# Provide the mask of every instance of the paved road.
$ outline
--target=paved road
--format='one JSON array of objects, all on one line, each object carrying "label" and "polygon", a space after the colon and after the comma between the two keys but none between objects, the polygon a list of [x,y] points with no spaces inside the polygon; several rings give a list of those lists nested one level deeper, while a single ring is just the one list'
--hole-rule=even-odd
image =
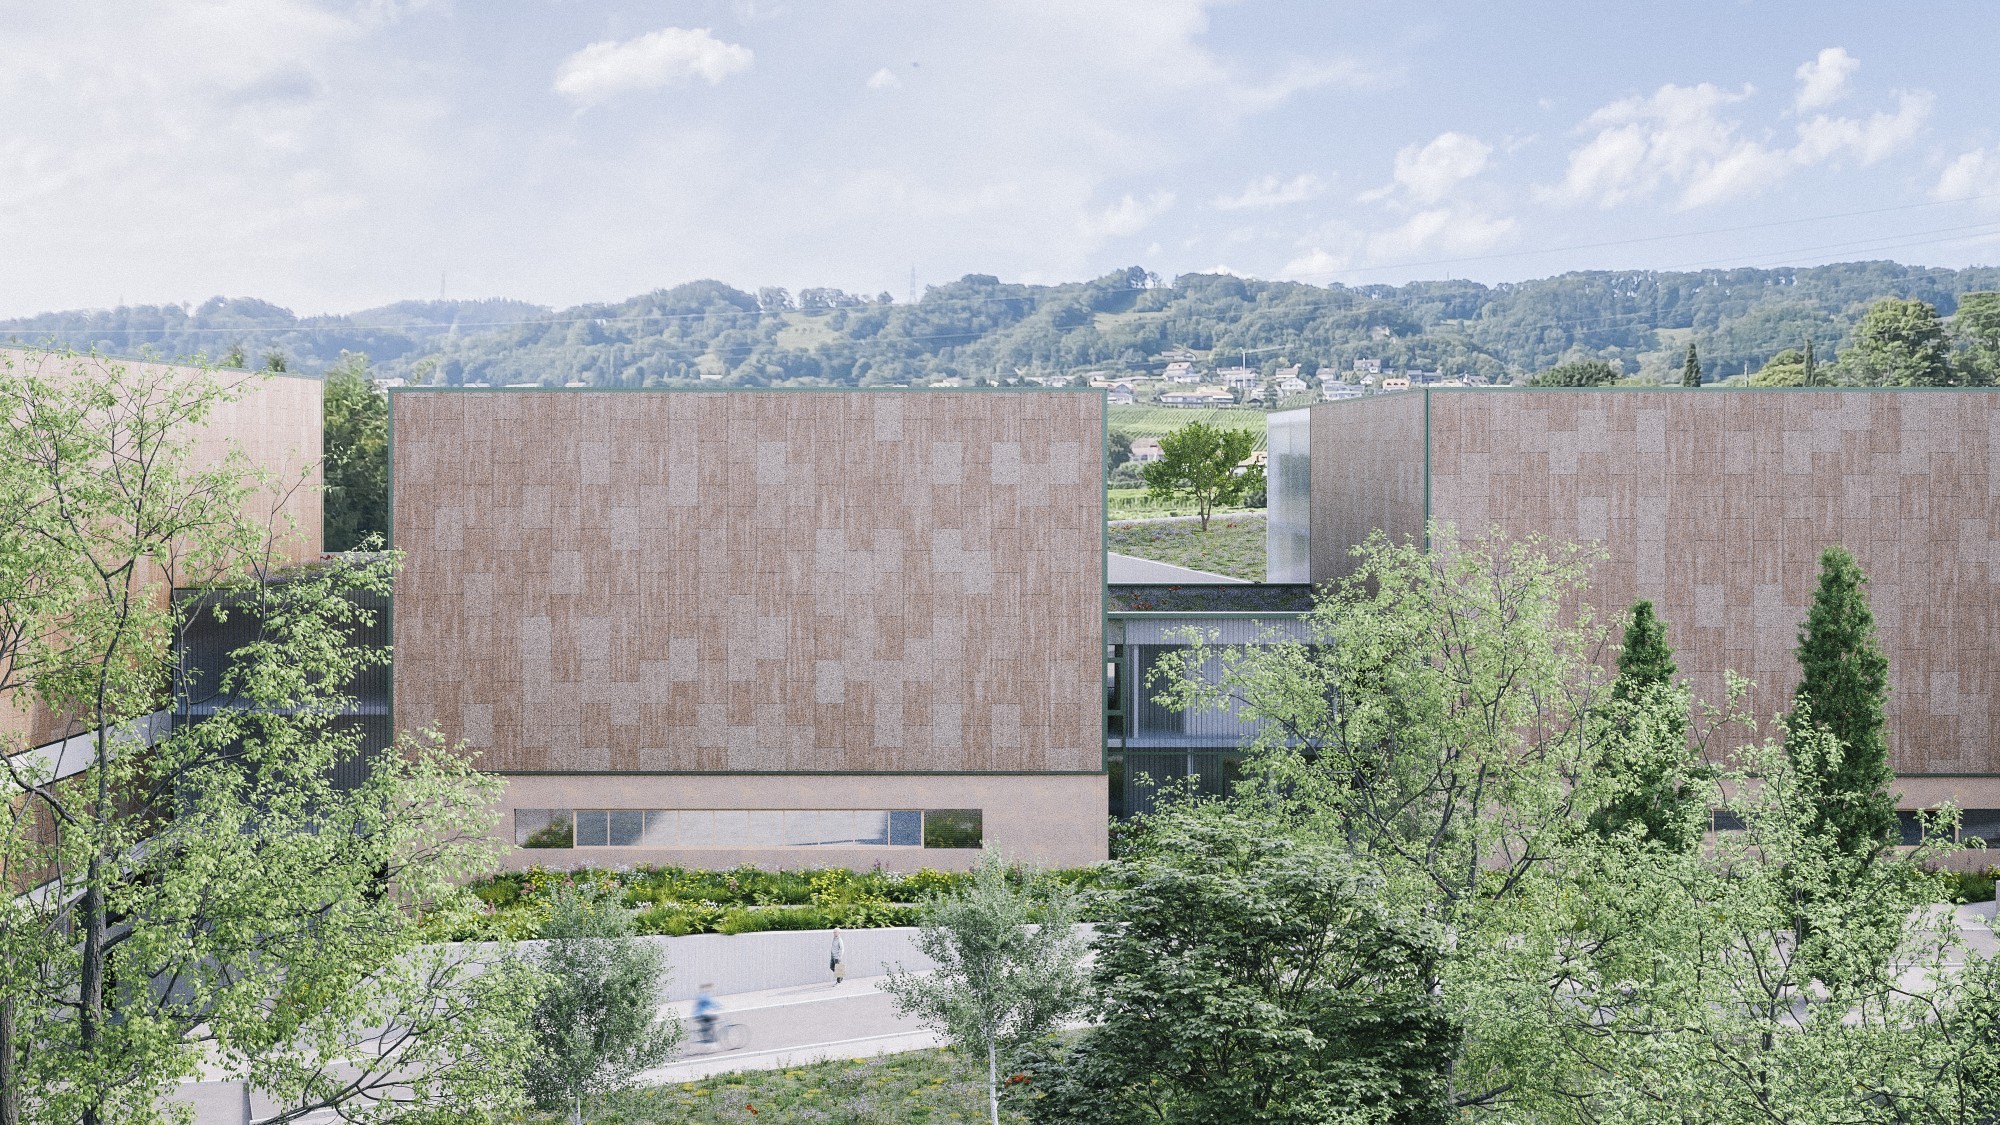
[{"label": "paved road", "polygon": [[[895,1012],[892,998],[879,990],[881,977],[815,985],[717,997],[723,1006],[722,1020],[741,1024],[747,1033],[747,1043],[739,1050],[725,1051],[690,1042],[680,1060],[640,1076],[640,1082],[683,1081],[725,1071],[778,1068],[828,1058],[854,1058],[936,1046],[937,1038]],[[684,1001],[665,1009],[685,1019],[693,1005]]]}]

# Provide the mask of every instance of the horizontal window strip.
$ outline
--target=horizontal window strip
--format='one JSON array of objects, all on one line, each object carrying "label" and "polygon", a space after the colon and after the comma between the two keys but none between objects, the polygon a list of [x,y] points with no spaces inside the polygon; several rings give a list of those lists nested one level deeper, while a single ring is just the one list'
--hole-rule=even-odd
[{"label": "horizontal window strip", "polygon": [[526,848],[619,847],[676,848],[841,847],[980,847],[983,839],[983,810],[840,810],[540,809],[514,809],[514,844]]}]

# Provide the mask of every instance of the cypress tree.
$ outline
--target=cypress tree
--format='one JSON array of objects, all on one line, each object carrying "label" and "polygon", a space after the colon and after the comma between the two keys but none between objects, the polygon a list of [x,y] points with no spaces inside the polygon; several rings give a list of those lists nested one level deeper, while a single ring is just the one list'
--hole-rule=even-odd
[{"label": "cypress tree", "polygon": [[1687,387],[1700,387],[1702,371],[1695,344],[1690,343],[1687,349],[1682,379],[1682,386]]},{"label": "cypress tree", "polygon": [[1813,341],[1808,337],[1805,342],[1804,349],[1803,372],[1803,386],[1817,386],[1816,361]]},{"label": "cypress tree", "polygon": [[1619,673],[1612,687],[1612,698],[1621,700],[1635,697],[1643,688],[1653,685],[1669,685],[1677,669],[1673,659],[1673,652],[1666,639],[1666,623],[1657,617],[1651,600],[1640,600],[1633,605],[1624,636],[1618,662]]},{"label": "cypress tree", "polygon": [[1611,726],[1602,763],[1607,794],[1587,820],[1589,830],[1605,840],[1637,837],[1642,843],[1676,852],[1688,852],[1699,846],[1707,826],[1709,769],[1695,757],[1687,738],[1687,692],[1671,682],[1677,670],[1666,634],[1666,623],[1656,616],[1651,601],[1640,600],[1632,607],[1607,710]]},{"label": "cypress tree", "polygon": [[1803,675],[1794,698],[1813,724],[1836,736],[1844,750],[1838,763],[1824,767],[1826,775],[1815,778],[1819,808],[1810,829],[1832,832],[1843,852],[1864,859],[1899,839],[1894,800],[1887,787],[1894,781],[1888,758],[1885,727],[1888,663],[1876,640],[1872,614],[1864,591],[1868,580],[1849,551],[1834,546],[1822,553],[1819,588],[1799,633],[1798,657]]}]

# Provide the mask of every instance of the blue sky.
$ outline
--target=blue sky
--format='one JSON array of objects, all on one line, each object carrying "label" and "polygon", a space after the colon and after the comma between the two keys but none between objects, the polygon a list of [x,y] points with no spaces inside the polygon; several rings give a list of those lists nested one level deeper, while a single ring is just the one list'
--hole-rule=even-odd
[{"label": "blue sky", "polygon": [[513,297],[555,304],[614,299],[692,279],[894,292],[976,271],[1029,282],[1081,279],[1136,262],[1165,275],[1222,267],[1246,275],[1360,283],[1452,276],[1494,282],[1578,269],[1800,264],[1876,256],[1946,266],[2000,262],[2000,4],[1547,3],[1015,2],[448,0],[253,0],[48,4],[0,1],[0,248],[0,314],[253,294],[310,314],[439,294]]}]

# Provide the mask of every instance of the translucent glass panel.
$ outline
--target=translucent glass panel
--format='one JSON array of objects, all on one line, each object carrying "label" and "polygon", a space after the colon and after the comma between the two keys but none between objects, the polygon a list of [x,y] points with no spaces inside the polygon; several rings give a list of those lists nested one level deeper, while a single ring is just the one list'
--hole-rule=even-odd
[{"label": "translucent glass panel", "polygon": [[840,846],[979,847],[982,840],[982,810],[599,810],[515,809],[515,844],[522,847],[716,847],[720,848]]},{"label": "translucent glass panel", "polygon": [[1268,434],[1266,581],[1272,583],[1301,583],[1310,581],[1310,409],[1274,412],[1267,417]]}]

